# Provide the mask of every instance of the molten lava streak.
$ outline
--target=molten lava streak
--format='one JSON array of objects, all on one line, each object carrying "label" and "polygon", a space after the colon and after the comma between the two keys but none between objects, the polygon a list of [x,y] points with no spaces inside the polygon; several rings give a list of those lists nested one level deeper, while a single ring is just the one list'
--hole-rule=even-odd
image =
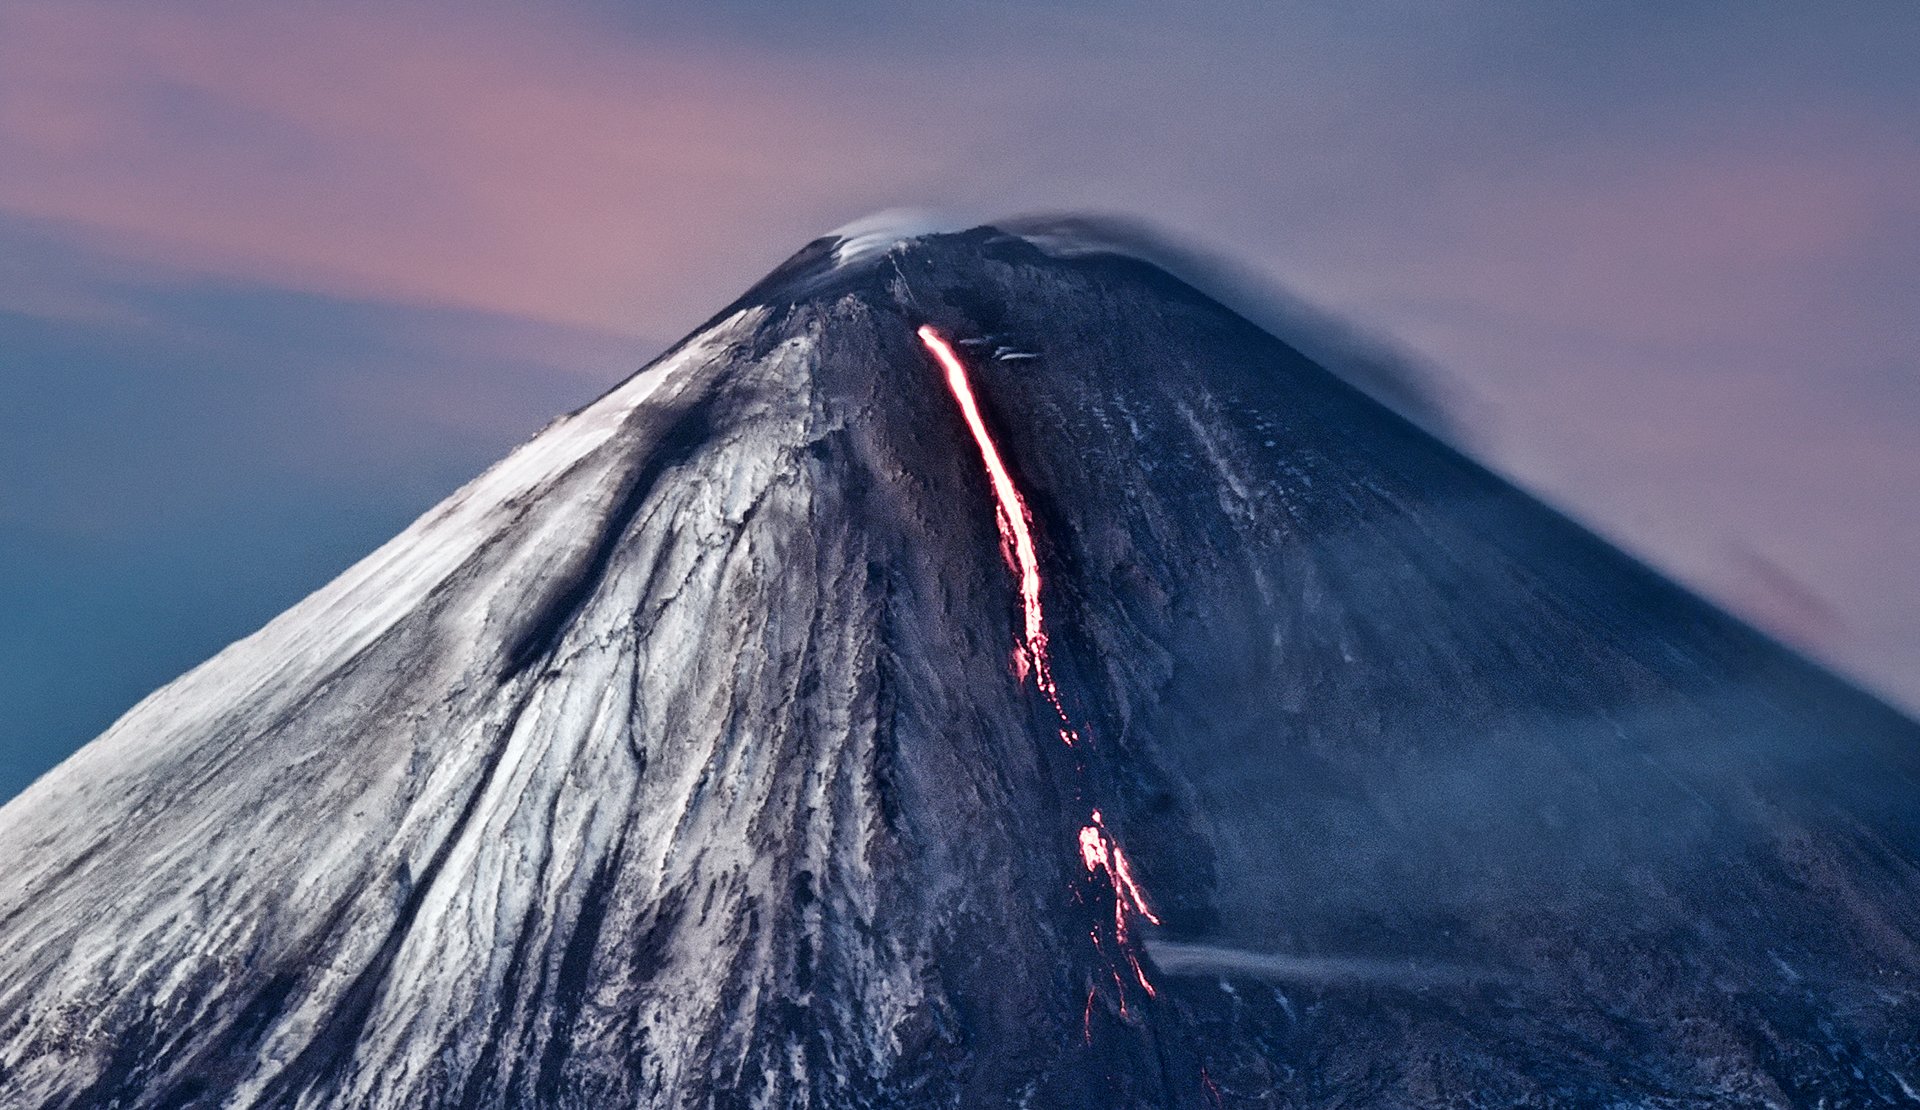
[{"label": "molten lava streak", "polygon": [[1129,941],[1128,922],[1129,913],[1135,913],[1156,925],[1161,923],[1150,907],[1132,874],[1130,865],[1118,843],[1106,828],[1100,810],[1092,811],[1092,822],[1081,829],[1079,836],[1080,853],[1086,870],[1091,874],[1105,873],[1114,898],[1114,934],[1117,945],[1126,956],[1140,985],[1152,996],[1157,993],[1145,974]]},{"label": "molten lava streak", "polygon": [[1019,584],[1024,618],[1022,640],[1018,656],[1021,678],[1032,675],[1038,688],[1062,721],[1058,735],[1071,747],[1077,738],[1061,702],[1050,667],[1040,594],[1042,582],[1032,534],[1030,514],[982,418],[966,370],[951,347],[931,326],[921,325],[916,333],[945,371],[947,385],[957,401],[983,459],[997,503],[996,520],[1003,542],[1003,553]]},{"label": "molten lava streak", "polygon": [[[1051,671],[1041,598],[1042,581],[1028,509],[982,417],[965,367],[950,345],[931,326],[919,326],[917,335],[943,369],[946,380],[980,453],[996,500],[996,522],[1002,539],[1002,553],[1019,586],[1024,622],[1016,658],[1021,681],[1030,675],[1059,720],[1058,736],[1071,747],[1078,739],[1063,704]],[[1129,929],[1130,919],[1136,915],[1155,925],[1161,922],[1151,909],[1118,842],[1106,826],[1099,809],[1092,810],[1090,822],[1079,831],[1078,843],[1082,861],[1090,877],[1103,877],[1113,899],[1112,942],[1150,998],[1156,993],[1141,965]],[[1100,928],[1092,931],[1092,941],[1109,963],[1121,1014],[1126,1015],[1126,984],[1107,952]],[[1089,992],[1082,1027],[1090,1042],[1093,995]]]}]

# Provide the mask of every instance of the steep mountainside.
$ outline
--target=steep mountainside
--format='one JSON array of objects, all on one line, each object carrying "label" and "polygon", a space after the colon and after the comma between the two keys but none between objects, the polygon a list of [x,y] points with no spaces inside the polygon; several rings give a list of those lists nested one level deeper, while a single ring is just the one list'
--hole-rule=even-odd
[{"label": "steep mountainside", "polygon": [[982,229],[905,241],[816,242],[652,367],[546,430],[319,593],[168,686],[0,813],[0,1106],[556,1106],[1838,1106],[1920,1101],[1920,729],[1640,566],[1394,416],[1283,344],[1142,261]]}]

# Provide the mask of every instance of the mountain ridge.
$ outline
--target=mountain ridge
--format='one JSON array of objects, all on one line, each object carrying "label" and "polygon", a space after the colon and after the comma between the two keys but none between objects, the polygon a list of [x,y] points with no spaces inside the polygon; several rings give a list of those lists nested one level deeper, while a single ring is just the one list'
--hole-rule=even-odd
[{"label": "mountain ridge", "polygon": [[[1897,1098],[1916,1065],[1915,781],[1920,729],[1593,537],[1151,263],[1102,252],[1068,259],[989,228],[871,243],[849,263],[818,239],[647,369],[553,424],[333,583],[134,709],[104,736],[0,811],[0,844],[27,863],[0,883],[0,1096],[66,1106],[689,1105],[1710,1105]],[[1021,590],[994,513],[1030,512],[1057,706],[1022,671]],[[952,339],[1021,503],[1001,501],[917,327]],[[1160,929],[1120,905],[1119,878],[1085,856],[1089,809],[1135,872]],[[1144,995],[1105,987],[1124,929],[1138,930]]]}]

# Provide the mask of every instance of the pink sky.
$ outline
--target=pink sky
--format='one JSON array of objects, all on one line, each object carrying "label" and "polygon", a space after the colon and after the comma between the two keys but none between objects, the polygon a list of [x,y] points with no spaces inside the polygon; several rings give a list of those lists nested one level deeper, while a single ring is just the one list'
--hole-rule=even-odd
[{"label": "pink sky", "polygon": [[[1361,4],[1350,15],[1222,4],[1214,17],[1175,17],[1149,5],[984,6],[973,24],[927,8],[825,4],[805,22],[739,0],[706,22],[562,5],[519,14],[491,5],[144,5],[16,0],[0,12],[0,218],[40,227],[135,280],[162,286],[214,279],[402,305],[467,309],[632,341],[636,356],[686,331],[810,237],[877,207],[920,204],[979,218],[1033,209],[1121,211],[1158,222],[1408,346],[1466,390],[1488,459],[1658,562],[1916,708],[1920,701],[1920,519],[1920,452],[1913,449],[1920,339],[1920,83],[1887,42],[1909,25],[1829,29],[1761,3],[1744,23],[1593,22],[1472,2],[1394,16]],[[46,315],[114,312],[108,291],[0,269],[0,306]]]}]

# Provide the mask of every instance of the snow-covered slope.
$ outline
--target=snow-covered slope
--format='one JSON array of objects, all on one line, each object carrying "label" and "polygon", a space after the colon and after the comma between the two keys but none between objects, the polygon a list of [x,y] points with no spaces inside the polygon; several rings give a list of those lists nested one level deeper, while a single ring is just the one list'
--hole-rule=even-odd
[{"label": "snow-covered slope", "polygon": [[[168,687],[0,813],[0,1106],[646,1106],[1771,1105],[1900,1101],[1920,1085],[1920,729],[1668,584],[1402,422],[1278,342],[1146,264],[983,230],[815,243],[653,367],[542,433],[331,585]],[[1052,696],[1038,686],[1005,508],[1029,515]],[[950,337],[977,394],[987,444],[971,433],[917,327]],[[981,464],[995,446],[1018,489],[1009,502]]]}]

